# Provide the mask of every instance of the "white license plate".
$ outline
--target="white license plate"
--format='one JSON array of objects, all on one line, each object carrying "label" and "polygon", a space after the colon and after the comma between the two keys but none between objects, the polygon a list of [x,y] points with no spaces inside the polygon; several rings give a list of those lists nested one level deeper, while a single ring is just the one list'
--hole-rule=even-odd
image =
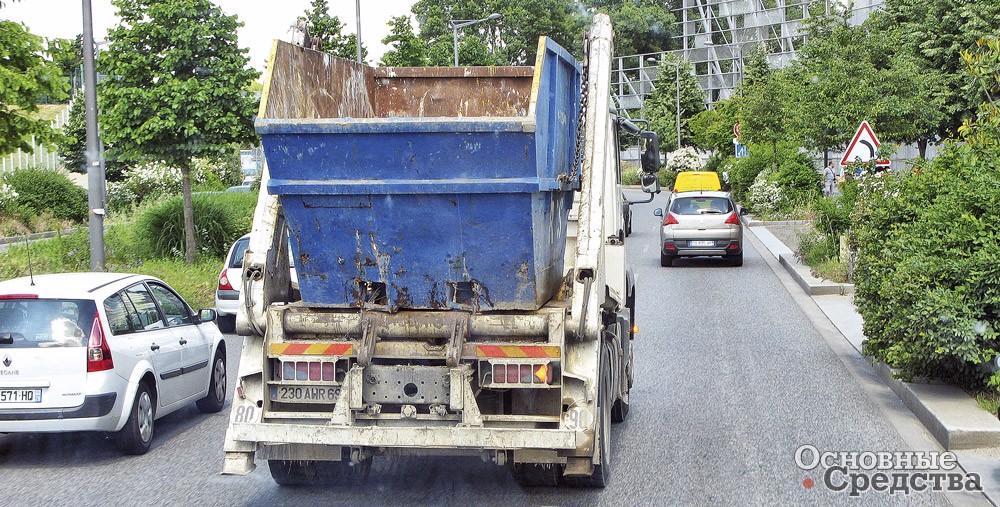
[{"label": "white license plate", "polygon": [[340,388],[332,386],[270,386],[270,401],[289,403],[336,403],[338,396],[339,398]]},{"label": "white license plate", "polygon": [[0,403],[41,403],[41,389],[0,389]]},{"label": "white license plate", "polygon": [[689,241],[689,246],[692,247],[714,247],[715,245],[715,241]]}]

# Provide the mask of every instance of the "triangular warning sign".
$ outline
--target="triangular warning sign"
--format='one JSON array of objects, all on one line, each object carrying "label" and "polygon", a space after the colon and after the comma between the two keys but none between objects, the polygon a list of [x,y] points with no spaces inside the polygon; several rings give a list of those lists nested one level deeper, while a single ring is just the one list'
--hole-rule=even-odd
[{"label": "triangular warning sign", "polygon": [[[841,167],[852,163],[863,162],[867,162],[874,159],[880,143],[870,126],[868,122],[864,119],[858,128],[840,162]],[[878,160],[875,165],[884,166],[889,166],[890,160]]]}]

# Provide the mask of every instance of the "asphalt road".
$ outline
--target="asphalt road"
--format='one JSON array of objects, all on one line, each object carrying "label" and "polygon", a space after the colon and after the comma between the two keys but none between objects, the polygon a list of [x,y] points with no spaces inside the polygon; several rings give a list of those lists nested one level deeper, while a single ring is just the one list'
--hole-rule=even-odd
[{"label": "asphalt road", "polygon": [[[228,409],[216,415],[201,415],[193,406],[158,420],[153,449],[144,456],[122,457],[107,436],[92,433],[0,435],[0,482],[4,504],[21,506],[82,505],[299,505],[833,505],[851,502],[866,505],[939,505],[950,500],[939,494],[894,495],[870,491],[855,498],[823,487],[822,470],[804,471],[795,466],[795,450],[808,443],[823,451],[883,451],[940,450],[893,395],[879,383],[864,360],[851,357],[839,344],[809,299],[789,291],[785,280],[749,242],[743,267],[735,268],[715,259],[683,260],[668,269],[658,265],[656,220],[650,204],[634,207],[634,234],[626,241],[638,284],[637,300],[636,375],[630,418],[613,429],[613,478],[605,490],[521,489],[506,469],[474,458],[378,458],[367,484],[289,489],[272,483],[264,461],[247,477],[219,476]],[[235,379],[240,337],[228,336],[230,380]],[[949,498],[959,504],[978,499],[972,495]],[[815,482],[811,489],[803,486],[807,477]]]}]

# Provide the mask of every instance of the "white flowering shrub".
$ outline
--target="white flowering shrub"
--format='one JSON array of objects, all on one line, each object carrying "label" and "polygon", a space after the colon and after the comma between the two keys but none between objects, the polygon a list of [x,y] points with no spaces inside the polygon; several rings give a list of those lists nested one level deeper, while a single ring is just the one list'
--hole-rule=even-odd
[{"label": "white flowering shrub", "polygon": [[758,174],[753,183],[748,190],[747,204],[756,215],[772,215],[778,212],[782,207],[785,196],[780,186],[771,179],[772,170],[765,170]]},{"label": "white flowering shrub", "polygon": [[683,147],[671,153],[665,165],[665,169],[676,172],[696,170],[702,168],[701,158],[696,149],[692,147]]},{"label": "white flowering shrub", "polygon": [[0,211],[5,213],[13,207],[19,194],[14,188],[13,186],[7,183],[3,183],[0,187]]}]

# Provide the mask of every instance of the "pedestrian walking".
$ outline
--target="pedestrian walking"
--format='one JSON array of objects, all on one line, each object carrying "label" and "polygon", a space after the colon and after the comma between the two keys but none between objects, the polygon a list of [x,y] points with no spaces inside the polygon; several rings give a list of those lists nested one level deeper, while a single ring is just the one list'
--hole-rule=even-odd
[{"label": "pedestrian walking", "polygon": [[824,195],[829,196],[833,194],[836,187],[836,179],[837,175],[832,161],[828,165],[825,169],[824,174]]}]

